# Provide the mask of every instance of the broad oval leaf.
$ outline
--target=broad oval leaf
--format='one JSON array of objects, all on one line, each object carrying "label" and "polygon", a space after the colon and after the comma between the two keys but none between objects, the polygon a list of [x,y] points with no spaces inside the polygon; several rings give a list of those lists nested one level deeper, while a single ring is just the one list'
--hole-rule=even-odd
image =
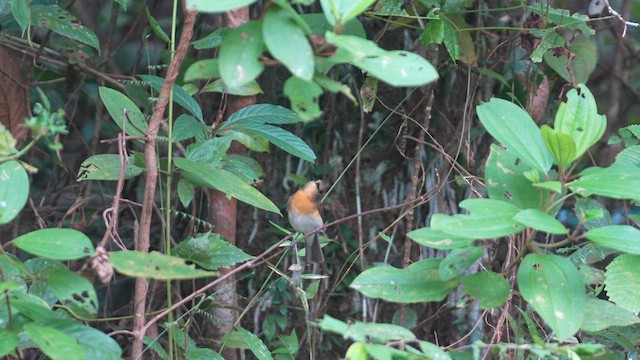
[{"label": "broad oval leaf", "polygon": [[22,250],[35,255],[51,259],[66,260],[73,260],[93,256],[95,253],[95,249],[90,239],[82,232],[72,229],[67,229],[50,228],[33,231],[20,236],[14,240],[13,244]]},{"label": "broad oval leaf", "polygon": [[180,242],[177,246],[174,247],[171,253],[184,259],[192,261],[201,267],[210,270],[216,270],[222,267],[228,267],[232,265],[252,259],[253,257],[225,240],[219,234],[205,233],[203,234],[198,234],[190,238]]},{"label": "broad oval leaf", "polygon": [[264,43],[262,35],[261,23],[254,21],[249,21],[235,29],[230,33],[226,35],[220,47],[219,60],[219,68],[221,77],[228,86],[235,87],[245,84],[257,78],[264,69],[264,65],[259,61],[259,57],[264,50]]},{"label": "broad oval leaf", "polygon": [[262,27],[264,43],[273,57],[283,63],[286,68],[295,76],[308,81],[313,78],[314,68],[314,59],[313,50],[302,28],[300,28],[285,9],[278,7],[274,7],[268,11],[264,18]]},{"label": "broad oval leaf", "polygon": [[609,225],[590,230],[584,234],[586,238],[600,245],[634,255],[640,255],[640,230],[634,227],[627,225]]},{"label": "broad oval leaf", "polygon": [[574,140],[572,136],[561,132],[557,132],[547,125],[545,123],[541,128],[541,134],[544,142],[547,148],[554,158],[560,168],[566,168],[572,161],[576,159],[576,150]]},{"label": "broad oval leaf", "polygon": [[564,225],[553,217],[538,209],[525,209],[516,214],[513,219],[518,222],[531,228],[551,234],[566,234],[567,230]]},{"label": "broad oval leaf", "polygon": [[555,255],[548,255],[528,254],[521,263],[517,275],[517,282],[522,296],[552,329],[561,341],[575,334],[583,323],[585,312],[585,286],[578,270],[568,259]]},{"label": "broad oval leaf", "polygon": [[74,338],[52,327],[36,325],[35,323],[28,323],[23,326],[26,336],[32,340],[42,352],[52,359],[55,360],[81,360],[85,359],[81,346],[76,341]]},{"label": "broad oval leaf", "polygon": [[[114,121],[121,129],[124,127],[126,134],[134,136],[143,137],[145,136],[148,128],[148,124],[145,120],[144,116],[136,104],[125,95],[116,90],[106,87],[99,87],[99,95],[111,117]],[[127,115],[126,114],[127,124],[124,123],[123,114],[123,109],[126,109]]]},{"label": "broad oval leaf", "polygon": [[568,101],[561,103],[557,111],[554,124],[556,132],[567,134],[572,138],[575,143],[575,158],[579,157],[601,138],[604,133],[606,126],[606,116],[598,114],[597,105],[595,99],[585,84],[579,84],[577,89],[571,89],[566,95]]},{"label": "broad oval leaf", "polygon": [[579,179],[569,184],[569,188],[573,191],[583,196],[596,195],[604,196],[617,199],[627,199],[640,201],[640,192],[637,190],[640,189],[640,171],[638,167],[620,164],[615,164],[607,168],[592,167],[585,170]]},{"label": "broad oval leaf", "polygon": [[415,53],[404,51],[387,51],[379,47],[372,41],[355,36],[347,35],[337,35],[328,31],[325,36],[328,42],[336,46],[338,50],[336,54],[337,58],[361,69],[383,81],[393,86],[422,86],[438,80],[438,74],[435,68],[425,59]]},{"label": "broad oval leaf", "polygon": [[281,106],[270,104],[254,104],[256,105],[251,105],[234,112],[219,128],[220,130],[231,129],[237,129],[248,125],[257,123],[260,124],[291,124],[303,121],[291,110]]},{"label": "broad oval leaf", "polygon": [[280,214],[278,207],[266,197],[256,189],[245,182],[237,176],[225,170],[210,165],[205,163],[196,162],[183,158],[174,158],[174,163],[179,169],[183,170],[183,175],[189,180],[197,185],[211,187],[248,204],[259,208],[265,210]]},{"label": "broad oval leaf", "polygon": [[66,268],[61,268],[51,271],[49,274],[48,280],[50,288],[57,298],[71,308],[77,314],[83,317],[92,317],[96,315],[98,310],[98,300],[96,292],[92,284],[86,278],[71,271]]},{"label": "broad oval leaf", "polygon": [[253,333],[248,331],[240,326],[237,326],[235,332],[239,334],[244,341],[248,347],[256,357],[257,359],[264,360],[268,360],[273,359],[271,353],[267,347],[258,336]]},{"label": "broad oval leaf", "polygon": [[470,215],[457,215],[449,216],[441,214],[433,214],[431,221],[431,227],[435,230],[440,231],[457,236],[475,239],[487,239],[501,237],[517,233],[523,230],[524,226],[512,219],[520,210],[513,205],[504,201],[488,199],[468,199],[460,202],[460,207],[464,208],[470,211]]},{"label": "broad oval leaf", "polygon": [[14,160],[11,160],[0,164],[0,225],[12,221],[19,213],[26,203],[29,193],[29,178],[25,169],[20,163]]},{"label": "broad oval leaf", "polygon": [[84,359],[118,360],[122,358],[122,350],[116,341],[106,334],[94,328],[82,324],[76,321],[55,318],[42,321],[39,324],[57,329],[74,338],[76,342],[82,346],[82,351],[84,355]]},{"label": "broad oval leaf", "polygon": [[219,66],[218,59],[206,59],[197,61],[188,67],[184,75],[184,82],[192,82],[198,80],[211,80],[220,78]]},{"label": "broad oval leaf", "polygon": [[410,303],[430,301],[441,301],[458,285],[458,280],[443,281],[438,274],[439,259],[428,259],[413,264],[404,270],[391,267],[377,267],[366,270],[356,277],[350,286],[368,297],[377,298],[396,303]]},{"label": "broad oval leaf", "polygon": [[590,315],[585,318],[581,328],[581,329],[590,332],[595,332],[603,330],[612,326],[627,326],[640,323],[640,318],[635,314],[627,310],[608,301],[594,298],[587,298],[585,306],[585,312]]},{"label": "broad oval leaf", "polygon": [[640,284],[640,257],[639,255],[623,254],[614,259],[606,268],[605,277],[605,289],[610,300],[619,306],[635,314],[640,312]]},{"label": "broad oval leaf", "polygon": [[439,269],[439,274],[442,280],[447,281],[461,276],[466,269],[482,257],[484,250],[479,247],[471,247],[473,246],[464,248],[454,249],[440,262]]},{"label": "broad oval leaf", "polygon": [[471,244],[476,239],[455,236],[441,231],[435,230],[429,227],[424,227],[412,231],[407,234],[408,237],[420,244],[434,249],[445,250],[465,247]]},{"label": "broad oval leaf", "polygon": [[487,131],[498,141],[510,149],[527,164],[533,168],[545,173],[550,169],[553,162],[551,154],[547,151],[539,129],[528,113],[518,106],[506,100],[497,98],[493,98],[488,102],[477,106],[476,110],[480,120]]},{"label": "broad oval leaf", "polygon": [[109,253],[109,258],[112,266],[119,272],[127,276],[148,278],[152,279],[163,280],[191,279],[196,278],[217,276],[218,272],[207,271],[196,269],[194,264],[188,265],[183,258],[165,255],[156,251],[145,253],[138,251],[117,251]]},{"label": "broad oval leaf", "polygon": [[[97,154],[86,159],[80,166],[76,181],[91,180],[119,180],[121,164],[119,155],[113,154]],[[142,173],[144,169],[135,165],[133,157],[128,157],[125,167],[124,174],[124,179],[130,179]]]},{"label": "broad oval leaf", "polygon": [[47,28],[58,34],[85,44],[90,46],[100,52],[100,46],[98,38],[94,32],[88,28],[82,25],[80,21],[67,10],[56,4],[50,4],[46,5],[31,5],[31,15],[32,23],[39,26]]},{"label": "broad oval leaf", "polygon": [[481,271],[476,273],[466,276],[461,279],[462,291],[479,301],[480,307],[484,309],[501,306],[508,298],[511,288],[509,281],[499,274],[491,271]]},{"label": "broad oval leaf", "polygon": [[247,6],[252,4],[258,0],[217,0],[213,1],[209,0],[187,0],[186,5],[187,9],[194,10],[205,13],[216,13],[225,12]]},{"label": "broad oval leaf", "polygon": [[5,328],[6,329],[0,329],[0,339],[2,339],[0,342],[0,356],[4,357],[14,350],[18,345],[20,340],[18,334],[17,330],[13,331]]},{"label": "broad oval leaf", "polygon": [[325,331],[335,333],[354,341],[369,341],[381,343],[386,343],[399,340],[410,340],[417,338],[410,330],[398,325],[382,323],[365,323],[358,321],[351,323],[346,323],[329,315],[325,315],[318,325]]}]

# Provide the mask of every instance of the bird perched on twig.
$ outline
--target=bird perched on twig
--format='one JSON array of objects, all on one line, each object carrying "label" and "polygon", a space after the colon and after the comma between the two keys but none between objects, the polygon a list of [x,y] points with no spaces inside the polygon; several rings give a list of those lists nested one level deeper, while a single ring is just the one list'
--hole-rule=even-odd
[{"label": "bird perched on twig", "polygon": [[295,230],[306,235],[310,233],[314,232],[313,236],[307,237],[306,246],[306,263],[324,263],[324,256],[320,245],[318,233],[323,224],[323,220],[319,210],[319,206],[320,198],[325,189],[323,181],[319,180],[314,180],[307,183],[290,197],[288,201],[288,218],[291,225]]}]

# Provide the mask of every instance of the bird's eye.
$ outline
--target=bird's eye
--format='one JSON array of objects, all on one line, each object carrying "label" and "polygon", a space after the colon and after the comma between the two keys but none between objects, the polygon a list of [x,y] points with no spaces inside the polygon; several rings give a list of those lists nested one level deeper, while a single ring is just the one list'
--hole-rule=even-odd
[{"label": "bird's eye", "polygon": [[319,193],[323,193],[324,192],[325,188],[323,181],[319,180],[315,180],[314,182]]}]

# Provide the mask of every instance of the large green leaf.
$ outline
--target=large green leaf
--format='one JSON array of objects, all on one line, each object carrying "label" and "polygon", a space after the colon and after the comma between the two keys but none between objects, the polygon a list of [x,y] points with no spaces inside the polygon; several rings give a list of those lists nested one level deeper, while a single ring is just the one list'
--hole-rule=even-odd
[{"label": "large green leaf", "polygon": [[445,250],[465,247],[471,244],[475,240],[471,238],[453,236],[442,231],[438,231],[428,227],[424,227],[412,231],[407,234],[409,238],[418,243],[425,246],[436,249]]},{"label": "large green leaf", "polygon": [[488,194],[491,199],[502,200],[510,202],[517,207],[521,209],[532,208],[541,208],[544,204],[549,196],[549,191],[536,188],[527,177],[523,174],[531,168],[522,162],[513,150],[503,148],[496,144],[492,144],[489,156],[485,168],[486,185]]},{"label": "large green leaf", "polygon": [[523,230],[524,226],[512,219],[520,210],[508,202],[489,199],[468,199],[460,202],[460,207],[467,209],[471,213],[468,215],[457,215],[449,216],[441,214],[433,214],[431,221],[431,227],[435,230],[440,231],[460,237],[475,239],[487,239],[501,237],[517,233]]},{"label": "large green leaf", "polygon": [[278,207],[266,197],[256,189],[245,182],[237,176],[225,170],[210,165],[205,163],[196,162],[183,158],[174,158],[174,163],[179,169],[183,170],[183,175],[189,180],[197,185],[211,187],[227,194],[227,196],[234,197],[241,201],[258,208],[280,214]]},{"label": "large green leaf", "polygon": [[560,340],[564,340],[577,332],[582,324],[585,314],[585,286],[578,270],[568,259],[555,255],[549,255],[527,254],[521,263],[517,275],[517,282],[522,296],[552,329]]},{"label": "large green leaf", "polygon": [[[148,128],[148,124],[145,120],[144,116],[136,104],[125,95],[116,90],[105,87],[99,87],[99,95],[111,117],[114,121],[121,129],[124,127],[126,134],[134,136],[143,137],[145,136]],[[123,110],[126,109],[127,116],[126,114],[127,123],[125,125],[123,118]]]},{"label": "large green leaf", "polygon": [[462,290],[470,296],[478,300],[481,308],[486,309],[501,306],[508,298],[511,288],[509,281],[500,274],[489,271],[481,271],[464,277],[461,280]]},{"label": "large green leaf", "polygon": [[396,303],[410,303],[430,301],[441,301],[458,285],[458,280],[443,281],[440,277],[438,270],[440,259],[428,259],[413,264],[404,270],[391,267],[377,267],[366,270],[356,277],[350,286],[368,297],[377,298]]},{"label": "large green leaf", "polygon": [[224,38],[219,50],[219,68],[221,77],[228,86],[235,87],[248,83],[255,79],[264,70],[264,65],[260,62],[259,57],[265,49],[262,34],[261,23],[256,21],[249,21],[235,29]]},{"label": "large green leaf", "polygon": [[346,323],[329,315],[325,315],[318,325],[325,331],[335,333],[354,341],[363,341],[379,343],[387,343],[393,341],[410,340],[417,338],[410,330],[398,325],[381,323],[365,323],[358,321],[350,323]]},{"label": "large green leaf", "polygon": [[271,353],[267,347],[258,336],[251,332],[250,332],[239,326],[237,326],[235,332],[237,332],[245,342],[257,359],[264,360],[268,360],[273,359]]},{"label": "large green leaf", "polygon": [[288,97],[292,108],[304,121],[310,121],[320,117],[322,114],[318,101],[319,97],[323,94],[323,90],[321,86],[314,81],[308,81],[295,77],[291,77],[285,81],[283,89],[284,94]]},{"label": "large green leaf", "polygon": [[545,145],[554,158],[560,168],[566,168],[571,162],[577,158],[576,146],[573,138],[571,135],[564,133],[555,131],[550,127],[544,123],[541,128],[541,134]]},{"label": "large green leaf", "polygon": [[0,330],[0,357],[4,357],[15,349],[19,343],[20,339],[19,340],[18,332],[4,328]]},{"label": "large green leaf", "polygon": [[297,123],[302,121],[293,111],[281,106],[269,104],[255,104],[243,108],[237,111],[230,116],[227,121],[222,124],[219,128],[220,130],[229,129],[234,129],[239,126],[243,126],[256,123],[262,124],[266,123],[273,124],[290,124]]},{"label": "large green leaf", "polygon": [[640,189],[640,170],[638,167],[620,164],[615,164],[606,168],[593,167],[586,169],[581,175],[579,179],[569,184],[569,188],[573,191],[583,196],[597,195],[604,196],[616,199],[627,199],[640,201],[640,192],[637,190]]},{"label": "large green leaf", "polygon": [[64,319],[50,319],[39,322],[39,324],[53,328],[63,332],[73,338],[81,345],[85,359],[118,360],[122,358],[122,350],[116,341],[106,334],[94,328],[82,324],[78,322]]},{"label": "large green leaf", "polygon": [[[20,27],[22,32],[22,36],[23,36],[29,25],[31,17],[31,12],[28,0],[10,0],[11,6],[11,12],[16,21]],[[0,356],[2,356],[1,351],[0,352]]]},{"label": "large green leaf", "polygon": [[239,130],[250,135],[263,137],[276,146],[289,153],[306,161],[313,162],[316,160],[316,156],[312,149],[303,141],[299,137],[288,131],[272,125],[264,124],[255,124]]},{"label": "large green leaf", "polygon": [[516,214],[513,219],[518,222],[531,228],[551,234],[558,234],[560,235],[568,233],[564,225],[557,220],[552,216],[538,209],[525,209]]},{"label": "large green leaf", "polygon": [[571,56],[571,60],[569,60],[568,54],[562,54],[559,56],[550,51],[546,52],[543,57],[544,61],[565,80],[570,83],[587,83],[589,77],[596,67],[598,58],[595,43],[589,36],[583,35],[577,35],[566,48]]},{"label": "large green leaf", "polygon": [[608,301],[594,298],[587,298],[585,306],[585,312],[590,316],[586,316],[582,325],[581,329],[590,332],[595,332],[614,326],[628,326],[634,324],[640,323],[640,318],[633,313]]},{"label": "large green leaf", "polygon": [[29,338],[36,344],[41,351],[53,360],[81,360],[85,359],[81,346],[77,343],[75,339],[59,330],[51,327],[38,325],[31,323],[26,323],[23,328],[26,335]]},{"label": "large green leaf", "polygon": [[601,138],[604,133],[606,126],[606,116],[598,114],[597,105],[595,99],[587,87],[583,84],[579,84],[577,89],[571,89],[566,95],[567,101],[560,104],[556,114],[554,125],[556,132],[567,134],[572,138],[575,144],[575,159],[581,156],[594,144]]},{"label": "large green leaf", "polygon": [[206,271],[197,269],[193,264],[190,265],[186,264],[184,259],[177,257],[165,255],[156,251],[145,253],[138,251],[118,251],[109,253],[110,262],[114,269],[125,275],[133,277],[140,277],[161,280],[169,280],[188,279],[218,276],[217,272]]},{"label": "large green leaf", "polygon": [[438,80],[438,74],[435,68],[425,59],[415,53],[404,51],[387,51],[378,47],[375,43],[369,40],[349,35],[337,35],[328,31],[325,36],[328,42],[334,45],[338,48],[336,56],[340,60],[351,64],[393,86],[422,86]]},{"label": "large green leaf", "polygon": [[[185,90],[181,87],[174,84],[173,87],[173,100],[187,110],[199,120],[203,122],[203,114],[201,109],[199,105],[191,95]],[[162,88],[165,79],[157,76],[149,75],[139,75],[141,79],[150,85],[152,89],[156,91],[159,94]]]},{"label": "large green leaf", "polygon": [[511,150],[528,165],[533,168],[545,173],[550,169],[553,162],[552,156],[546,149],[540,131],[533,120],[528,113],[518,106],[508,101],[497,98],[493,98],[488,102],[477,106],[477,113],[485,129],[498,141]]},{"label": "large green leaf", "polygon": [[538,3],[527,7],[528,10],[540,15],[544,17],[549,22],[557,25],[562,28],[573,30],[578,30],[585,34],[590,35],[595,34],[595,31],[587,25],[587,21],[589,21],[589,17],[586,15],[578,13],[571,15],[569,10],[553,8],[547,5],[549,4]]},{"label": "large green leaf", "polygon": [[96,315],[98,310],[98,300],[96,292],[92,284],[86,278],[75,273],[65,268],[60,268],[50,272],[48,278],[51,289],[58,299],[73,309],[75,313],[83,317],[91,316],[92,317]]},{"label": "large green leaf", "polygon": [[34,231],[20,236],[14,240],[13,244],[22,250],[34,255],[52,259],[65,260],[73,260],[93,256],[96,251],[90,239],[83,233],[74,229],[56,228],[49,228]]},{"label": "large green leaf", "polygon": [[0,163],[0,225],[12,221],[19,213],[26,203],[29,195],[29,178],[25,169],[19,162],[13,160]]},{"label": "large green leaf", "polygon": [[600,245],[634,255],[640,255],[640,230],[634,227],[627,225],[612,225],[596,228],[585,233],[584,236],[588,239],[595,242]]},{"label": "large green leaf", "polygon": [[252,259],[253,257],[221,238],[219,234],[206,233],[199,234],[181,242],[172,250],[172,254],[191,261],[204,268],[210,270],[216,270],[222,267],[228,267],[232,265]]},{"label": "large green leaf", "polygon": [[173,128],[173,137],[172,141],[177,142],[189,139],[193,137],[198,141],[203,141],[205,136],[209,129],[204,123],[198,120],[194,117],[186,114],[182,114],[175,120]]},{"label": "large green leaf", "polygon": [[304,31],[294,20],[286,10],[280,7],[273,7],[267,13],[264,18],[262,27],[264,43],[273,57],[283,63],[286,68],[295,76],[308,81],[313,78],[314,68],[314,57],[313,50],[307,39]]},{"label": "large green leaf", "polygon": [[213,1],[209,0],[187,0],[186,3],[187,9],[194,10],[205,13],[218,13],[225,12],[247,6],[252,4],[258,0],[217,0]]},{"label": "large green leaf", "polygon": [[[86,159],[80,166],[76,180],[78,181],[89,180],[118,180],[119,178],[121,164],[119,155],[115,154],[97,154]],[[133,157],[129,157],[125,167],[124,176],[125,179],[133,178],[142,173],[144,169],[135,165]]]},{"label": "large green leaf", "polygon": [[77,18],[70,14],[70,12],[56,4],[50,5],[32,5],[31,8],[32,23],[49,29],[56,33],[66,37],[88,45],[100,52],[100,47],[98,38],[94,32],[81,24]]},{"label": "large green leaf", "polygon": [[185,72],[184,77],[184,82],[192,82],[198,80],[211,80],[220,78],[219,66],[218,59],[204,59],[196,62],[190,65]]},{"label": "large green leaf", "polygon": [[637,265],[640,264],[640,255],[622,254],[614,259],[606,268],[605,277],[605,288],[610,301],[627,310],[635,314],[640,313],[640,267]]}]

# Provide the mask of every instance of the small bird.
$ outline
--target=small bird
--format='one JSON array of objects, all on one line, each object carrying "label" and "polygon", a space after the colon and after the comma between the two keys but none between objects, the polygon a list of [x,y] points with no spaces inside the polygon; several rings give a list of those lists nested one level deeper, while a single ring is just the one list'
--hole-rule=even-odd
[{"label": "small bird", "polygon": [[295,230],[306,235],[312,232],[315,232],[312,237],[307,237],[306,245],[306,263],[324,263],[324,256],[320,245],[318,233],[320,227],[324,224],[319,209],[320,198],[325,189],[323,181],[319,180],[314,180],[307,183],[290,197],[288,201],[288,218],[291,225]]}]

